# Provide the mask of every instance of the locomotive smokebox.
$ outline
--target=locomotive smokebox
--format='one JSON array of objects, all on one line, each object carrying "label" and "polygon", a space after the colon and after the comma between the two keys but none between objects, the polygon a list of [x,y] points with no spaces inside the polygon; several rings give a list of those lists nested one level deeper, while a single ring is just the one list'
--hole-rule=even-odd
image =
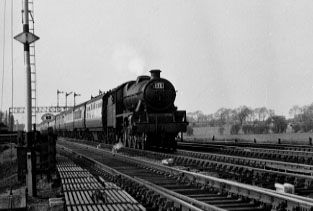
[{"label": "locomotive smokebox", "polygon": [[151,77],[139,76],[142,80],[133,81],[124,87],[123,94],[123,102],[125,107],[130,111],[134,111],[138,112],[144,108],[148,110],[146,111],[157,113],[170,111],[174,107],[174,103],[176,95],[175,89],[173,85],[167,80],[160,77],[160,70],[150,70]]},{"label": "locomotive smokebox", "polygon": [[159,79],[160,78],[160,74],[161,70],[159,70],[155,69],[157,70],[152,70],[150,71],[151,75],[151,79]]}]

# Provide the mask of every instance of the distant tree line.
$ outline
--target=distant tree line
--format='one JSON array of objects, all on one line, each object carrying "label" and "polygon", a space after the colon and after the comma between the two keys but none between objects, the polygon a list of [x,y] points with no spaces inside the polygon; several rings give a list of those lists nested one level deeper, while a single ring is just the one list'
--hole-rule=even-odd
[{"label": "distant tree line", "polygon": [[295,133],[296,132],[309,132],[313,131],[313,102],[312,104],[303,106],[301,107],[297,105],[293,106],[289,111],[290,116],[293,116],[293,118],[291,122],[291,125]]},{"label": "distant tree line", "polygon": [[[223,108],[218,109],[215,113],[206,115],[199,111],[194,112],[190,112],[187,114],[188,120],[194,126],[198,125],[215,127],[219,127],[219,133],[223,134],[225,125],[230,125],[231,128],[230,131],[231,134],[239,134],[237,133],[251,134],[280,133],[286,132],[288,121],[284,116],[280,116],[276,115],[273,109],[269,109],[265,107],[254,108],[250,108],[246,106],[241,106],[235,109]],[[313,112],[313,105],[312,110]],[[312,125],[313,127],[313,120]]]}]

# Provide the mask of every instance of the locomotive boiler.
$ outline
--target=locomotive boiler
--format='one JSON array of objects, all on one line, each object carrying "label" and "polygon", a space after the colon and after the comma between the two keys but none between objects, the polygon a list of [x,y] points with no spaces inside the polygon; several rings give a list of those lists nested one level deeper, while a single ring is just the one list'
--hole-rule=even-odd
[{"label": "locomotive boiler", "polygon": [[[178,133],[186,131],[187,124],[186,117],[186,111],[182,110],[180,112],[174,104],[176,96],[176,92],[174,87],[170,81],[160,77],[160,70],[150,70],[151,76],[140,76],[135,80],[124,83],[114,89],[93,98],[88,101],[74,107],[74,108],[58,114],[50,125],[54,125],[54,129],[59,135],[109,143],[122,142],[124,146],[128,147],[146,149],[167,149],[172,151],[176,149],[176,140]],[[47,124],[43,121],[42,128],[47,128]]]},{"label": "locomotive boiler", "polygon": [[135,111],[139,109],[142,103],[144,103],[148,112],[165,112],[168,110],[173,109],[176,96],[176,92],[173,85],[169,81],[165,79],[160,78],[160,70],[151,70],[151,78],[148,76],[139,76],[136,82],[128,83],[124,88],[124,104],[127,109],[131,111]]}]

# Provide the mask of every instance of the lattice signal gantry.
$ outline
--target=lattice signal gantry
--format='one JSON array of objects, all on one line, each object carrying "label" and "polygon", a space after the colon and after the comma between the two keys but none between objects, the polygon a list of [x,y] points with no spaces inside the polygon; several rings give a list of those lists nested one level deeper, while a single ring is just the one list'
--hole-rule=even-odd
[{"label": "lattice signal gantry", "polygon": [[[32,107],[32,112],[35,113],[49,113],[47,112],[54,113],[58,113],[64,111],[68,109],[71,109],[71,107],[59,106],[40,106],[38,107]],[[16,114],[21,113],[25,113],[25,107],[10,107],[9,111],[11,112],[9,113],[14,113]]]}]

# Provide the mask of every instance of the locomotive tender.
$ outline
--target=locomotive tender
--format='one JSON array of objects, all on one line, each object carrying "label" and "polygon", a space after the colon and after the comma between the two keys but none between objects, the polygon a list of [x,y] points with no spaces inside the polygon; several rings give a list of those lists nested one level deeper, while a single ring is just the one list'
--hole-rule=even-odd
[{"label": "locomotive tender", "polygon": [[176,149],[176,138],[179,132],[185,132],[188,124],[186,117],[186,111],[179,111],[174,104],[176,93],[175,89],[171,82],[165,79],[160,77],[160,70],[150,70],[151,76],[139,76],[136,81],[131,81],[124,83],[112,90],[91,99],[57,115],[51,120],[44,121],[38,125],[39,130],[43,131],[48,129],[51,126],[57,135],[81,139],[85,139],[112,144],[120,141],[127,147],[144,149],[159,148],[174,150]]}]

